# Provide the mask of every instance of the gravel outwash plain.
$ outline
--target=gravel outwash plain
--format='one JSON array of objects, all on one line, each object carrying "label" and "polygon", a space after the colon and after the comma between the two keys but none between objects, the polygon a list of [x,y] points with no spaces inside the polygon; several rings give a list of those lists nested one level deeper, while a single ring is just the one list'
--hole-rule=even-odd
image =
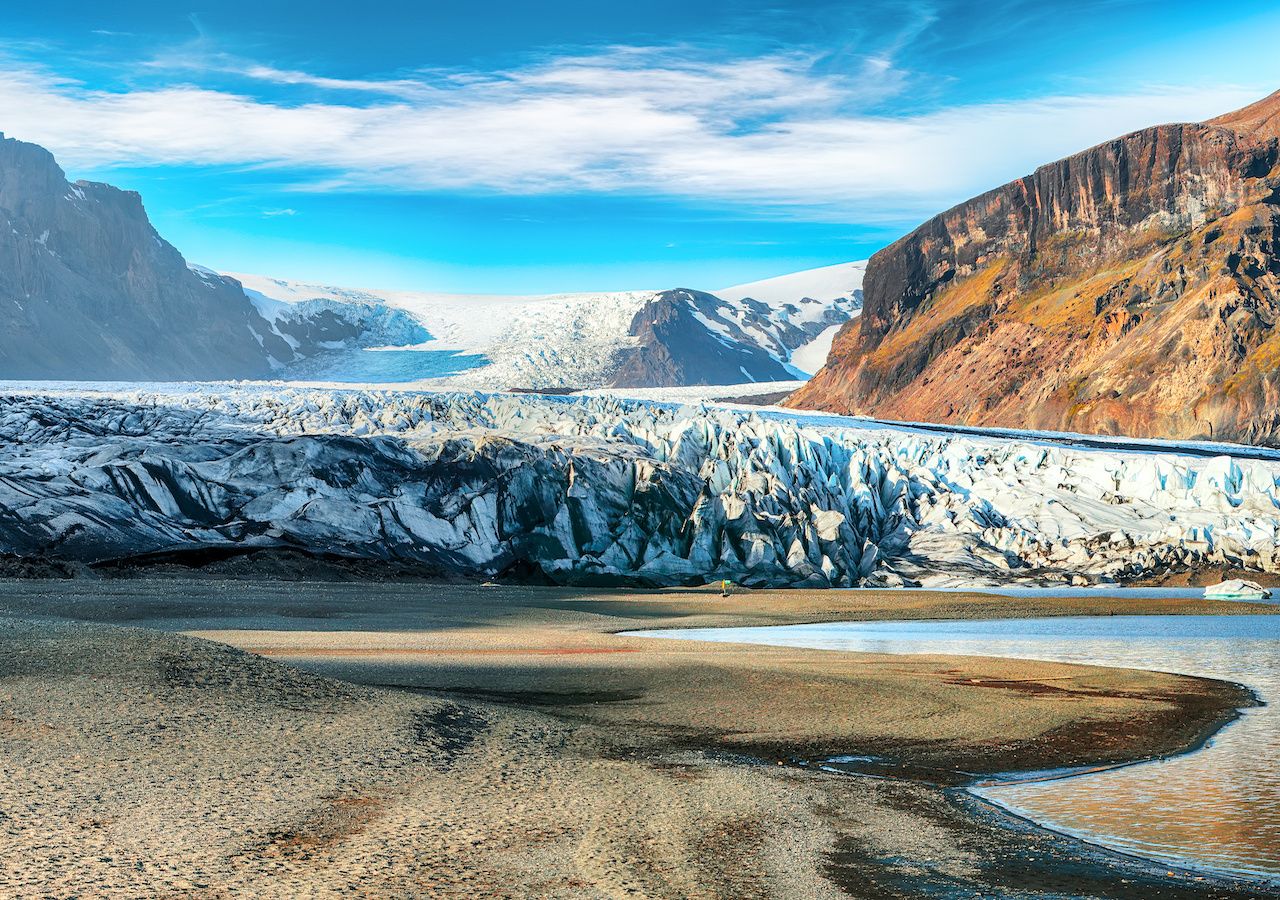
[{"label": "gravel outwash plain", "polygon": [[[1130,600],[1045,601],[917,592],[748,592],[726,600],[707,592],[596,592],[520,587],[142,579],[93,582],[0,581],[0,897],[652,897],[659,898],[1016,897],[1193,898],[1266,896],[1264,888],[1175,874],[1018,823],[954,789],[965,773],[1131,758],[1193,746],[1250,699],[1232,685],[1151,673],[979,658],[882,656],[635,638],[613,634],[627,628],[887,618],[1133,611]],[[830,752],[876,752],[901,767],[895,777],[873,779],[821,773],[804,762]],[[1252,607],[1160,600],[1142,604],[1159,612],[1258,611]]]}]

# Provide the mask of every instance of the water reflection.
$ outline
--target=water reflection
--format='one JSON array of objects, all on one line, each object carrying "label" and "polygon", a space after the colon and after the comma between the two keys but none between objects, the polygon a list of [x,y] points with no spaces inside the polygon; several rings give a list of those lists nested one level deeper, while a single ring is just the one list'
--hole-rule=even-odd
[{"label": "water reflection", "polygon": [[[1274,705],[1247,711],[1241,720],[1221,731],[1204,750],[1172,759],[1060,779],[1006,784],[978,789],[978,793],[1038,822],[1117,849],[1180,864],[1227,872],[1280,876],[1280,713]],[[663,636],[888,653],[942,653],[1001,656],[1141,668],[1222,678],[1250,685],[1268,704],[1280,696],[1280,616],[1122,616],[957,622],[858,623],[666,632]]]}]

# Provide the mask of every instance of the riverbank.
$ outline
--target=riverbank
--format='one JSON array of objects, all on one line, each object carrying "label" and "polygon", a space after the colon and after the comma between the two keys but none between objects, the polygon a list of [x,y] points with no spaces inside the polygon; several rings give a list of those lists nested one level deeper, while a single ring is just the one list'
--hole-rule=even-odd
[{"label": "riverbank", "polygon": [[[1177,600],[1011,598],[927,592],[749,592],[725,599],[708,592],[631,593],[505,587],[118,581],[0,583],[0,614],[15,620],[5,632],[3,758],[22,762],[3,772],[4,824],[0,880],[58,874],[51,897],[88,884],[176,891],[176,871],[210,897],[249,888],[258,896],[329,896],[346,887],[369,896],[908,897],[927,890],[1001,897],[1038,886],[1103,898],[1261,896],[1258,889],[1178,874],[1023,826],[947,788],[976,773],[1119,761],[1184,750],[1210,733],[1251,698],[1230,684],[1153,673],[981,658],[880,656],[625,637],[622,630],[892,618],[959,618],[1072,614],[1278,611],[1273,607]],[[874,754],[901,764],[903,779],[836,777],[796,763],[838,753]],[[122,622],[196,637],[118,628]],[[97,623],[30,622],[37,615]]]}]

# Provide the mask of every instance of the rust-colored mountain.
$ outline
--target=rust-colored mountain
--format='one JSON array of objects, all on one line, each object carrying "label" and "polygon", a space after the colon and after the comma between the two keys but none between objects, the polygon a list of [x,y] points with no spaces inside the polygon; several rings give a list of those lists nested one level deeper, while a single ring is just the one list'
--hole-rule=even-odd
[{"label": "rust-colored mountain", "polygon": [[1280,445],[1280,130],[1280,92],[1244,109],[1203,123],[1166,125],[1135,132],[1062,160],[941,214],[872,257],[866,272],[864,313],[838,333],[825,368],[786,402],[793,406],[908,420],[1175,438],[1208,438]]}]

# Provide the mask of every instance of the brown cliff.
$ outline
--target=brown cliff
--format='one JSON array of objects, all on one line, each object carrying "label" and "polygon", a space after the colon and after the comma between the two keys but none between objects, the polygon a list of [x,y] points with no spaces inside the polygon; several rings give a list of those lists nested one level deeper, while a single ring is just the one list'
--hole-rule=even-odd
[{"label": "brown cliff", "polygon": [[788,404],[895,419],[1175,438],[1203,437],[1280,444],[1280,165],[1280,92],[1243,110],[1204,123],[1164,125],[1135,132],[1057,162],[935,217],[873,257],[866,272],[864,314],[839,332],[826,365]]}]

